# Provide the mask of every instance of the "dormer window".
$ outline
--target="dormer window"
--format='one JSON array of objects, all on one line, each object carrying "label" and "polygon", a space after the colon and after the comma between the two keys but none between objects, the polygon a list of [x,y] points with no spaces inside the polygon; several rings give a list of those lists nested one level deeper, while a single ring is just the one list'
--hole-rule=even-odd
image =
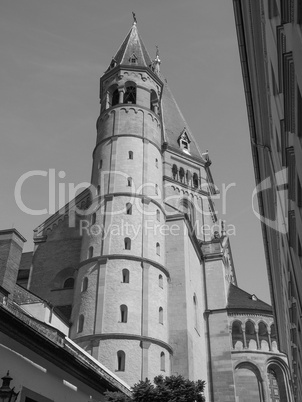
[{"label": "dormer window", "polygon": [[188,143],[186,140],[182,140],[181,142],[184,149],[188,149],[189,144]]},{"label": "dormer window", "polygon": [[115,59],[113,58],[110,64],[110,69],[114,68],[115,67],[117,63]]},{"label": "dormer window", "polygon": [[130,63],[133,64],[137,64],[137,58],[135,54],[133,53],[129,60]]},{"label": "dormer window", "polygon": [[180,147],[183,151],[184,152],[189,153],[190,151],[190,142],[191,142],[187,133],[185,127],[178,139],[178,142]]}]

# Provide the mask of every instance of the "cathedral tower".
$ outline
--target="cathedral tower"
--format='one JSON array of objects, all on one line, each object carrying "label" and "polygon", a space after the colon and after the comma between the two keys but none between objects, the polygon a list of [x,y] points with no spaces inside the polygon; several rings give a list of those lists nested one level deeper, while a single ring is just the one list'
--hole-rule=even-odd
[{"label": "cathedral tower", "polygon": [[78,323],[72,328],[72,337],[83,347],[92,349],[94,357],[101,361],[108,367],[119,372],[120,377],[132,384],[139,379],[156,375],[162,369],[170,374],[170,362],[171,348],[169,344],[167,312],[168,289],[167,282],[169,276],[166,268],[164,235],[155,229],[165,218],[163,207],[162,162],[162,123],[160,113],[160,105],[163,83],[156,73],[156,62],[152,62],[139,36],[135,22],[100,82],[100,115],[97,121],[97,142],[93,154],[92,183],[95,189],[94,211],[91,217],[89,230],[83,235],[80,267],[78,271],[73,317],[79,317]]},{"label": "cathedral tower", "polygon": [[[271,334],[273,326],[270,308],[237,287],[230,244],[223,225],[218,224],[213,198],[218,193],[214,185],[210,169],[211,162],[207,151],[201,152],[161,72],[159,53],[151,60],[134,24],[100,81],[100,114],[97,120],[97,139],[93,154],[91,186],[39,226],[35,231],[35,250],[31,260],[28,255],[26,259],[31,264],[29,289],[49,301],[70,321],[70,338],[131,386],[147,376],[151,380],[157,375],[181,374],[190,380],[206,380],[206,399],[215,402],[233,401],[244,395],[244,387],[248,384],[253,396],[246,401],[256,402],[255,395],[268,395],[267,372],[274,379],[273,371],[280,376],[280,383],[285,384],[286,358],[278,351]],[[284,388],[280,394],[289,394]],[[251,365],[251,357],[256,363]]]}]

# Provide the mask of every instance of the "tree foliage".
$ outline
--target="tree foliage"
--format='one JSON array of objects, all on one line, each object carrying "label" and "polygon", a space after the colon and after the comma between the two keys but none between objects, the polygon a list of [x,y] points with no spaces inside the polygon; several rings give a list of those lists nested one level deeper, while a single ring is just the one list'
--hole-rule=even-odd
[{"label": "tree foliage", "polygon": [[180,376],[172,376],[168,377],[158,376],[154,378],[154,383],[152,383],[147,379],[136,384],[132,388],[132,398],[126,396],[118,392],[106,392],[107,402],[205,402],[204,391],[205,382],[200,380],[196,381],[196,382],[186,379],[179,375]]}]

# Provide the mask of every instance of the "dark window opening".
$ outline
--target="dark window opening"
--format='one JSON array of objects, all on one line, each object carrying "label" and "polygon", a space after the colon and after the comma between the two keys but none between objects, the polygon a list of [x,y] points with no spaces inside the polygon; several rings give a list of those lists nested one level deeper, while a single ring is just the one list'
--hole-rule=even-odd
[{"label": "dark window opening", "polygon": [[74,287],[74,278],[69,278],[65,280],[63,287],[65,289],[73,289]]},{"label": "dark window opening", "polygon": [[122,272],[122,282],[125,283],[129,283],[129,280],[130,274],[128,269],[123,269]]},{"label": "dark window opening", "polygon": [[120,351],[117,352],[117,359],[118,367],[118,371],[125,371],[125,352],[120,350]]},{"label": "dark window opening", "polygon": [[136,104],[136,87],[132,86],[128,86],[127,88],[126,86],[126,90],[124,94],[124,103],[127,103]]},{"label": "dark window opening", "polygon": [[128,315],[128,309],[126,305],[121,305],[120,308],[120,321],[123,323],[127,323]]}]

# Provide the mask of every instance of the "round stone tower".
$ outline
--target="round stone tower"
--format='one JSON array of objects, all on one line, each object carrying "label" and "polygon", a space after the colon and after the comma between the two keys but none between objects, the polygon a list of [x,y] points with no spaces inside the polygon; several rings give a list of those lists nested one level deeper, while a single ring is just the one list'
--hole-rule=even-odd
[{"label": "round stone tower", "polygon": [[167,285],[168,273],[165,267],[165,239],[159,228],[165,218],[162,206],[162,128],[160,99],[163,84],[156,72],[158,58],[152,62],[139,36],[135,21],[133,26],[100,82],[100,115],[97,121],[97,142],[93,153],[92,184],[94,199],[86,224],[82,221],[82,242],[81,261],[78,271],[72,317],[73,321],[71,336],[76,342],[128,383],[133,384],[139,378],[153,377],[163,371],[169,375],[171,349],[168,342],[167,307]]}]

